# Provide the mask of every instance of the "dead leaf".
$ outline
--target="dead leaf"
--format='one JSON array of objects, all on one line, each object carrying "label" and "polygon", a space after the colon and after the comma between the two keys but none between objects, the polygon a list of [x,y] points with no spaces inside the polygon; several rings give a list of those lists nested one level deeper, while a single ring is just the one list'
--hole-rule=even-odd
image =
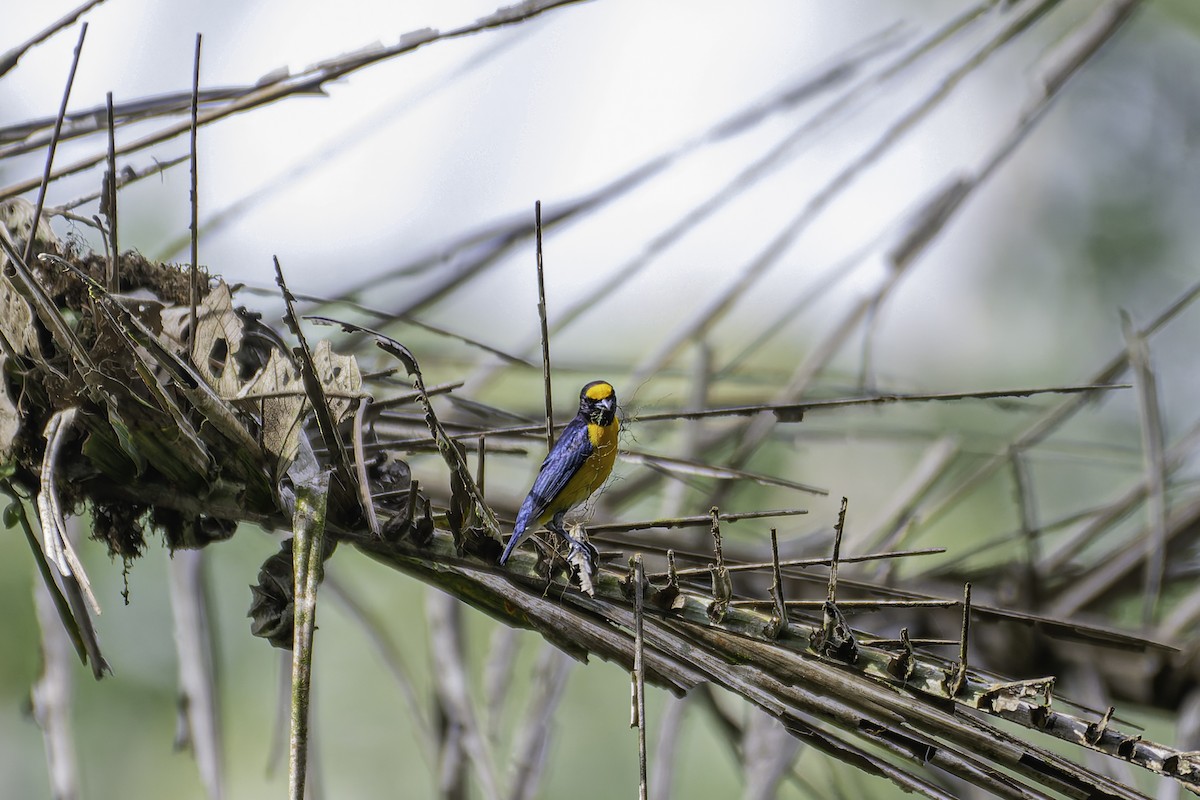
[{"label": "dead leaf", "polygon": [[298,438],[302,425],[302,419],[306,402],[302,381],[297,368],[281,351],[276,350],[271,352],[268,362],[243,388],[237,399],[253,404],[262,421],[261,434],[263,448],[277,459],[277,464],[284,470],[294,459],[298,451]]},{"label": "dead leaf", "polygon": [[356,359],[352,356],[337,355],[333,351],[329,340],[322,340],[317,345],[313,354],[313,361],[319,379],[326,393],[335,423],[341,423],[353,413],[362,394],[362,377]]},{"label": "dead leaf", "polygon": [[235,311],[230,290],[226,283],[219,281],[197,309],[197,330],[193,339],[192,360],[197,370],[222,399],[230,399],[237,395],[242,386],[238,371],[237,355],[241,350],[243,338],[243,323]]}]

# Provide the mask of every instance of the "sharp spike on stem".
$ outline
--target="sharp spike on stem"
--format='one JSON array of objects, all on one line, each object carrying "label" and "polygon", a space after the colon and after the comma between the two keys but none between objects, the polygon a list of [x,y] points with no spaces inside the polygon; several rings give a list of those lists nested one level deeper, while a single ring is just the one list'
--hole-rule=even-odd
[{"label": "sharp spike on stem", "polygon": [[915,654],[913,644],[909,636],[908,627],[903,627],[900,631],[899,643],[902,649],[900,653],[896,654],[888,664],[888,672],[899,679],[906,681],[910,678],[915,668]]},{"label": "sharp spike on stem", "polygon": [[729,607],[732,597],[732,583],[724,563],[720,530],[720,515],[718,506],[713,506],[710,510],[711,530],[714,541],[715,563],[710,569],[712,582],[713,602],[709,605],[707,613],[710,619],[718,621],[723,618]]},{"label": "sharp spike on stem", "polygon": [[836,602],[836,591],[838,564],[840,557],[840,550],[848,504],[848,498],[842,497],[838,521],[835,527],[835,535],[830,565],[830,571],[827,595],[827,602]]},{"label": "sharp spike on stem", "polygon": [[774,607],[774,618],[770,627],[772,638],[777,638],[788,626],[788,616],[787,603],[784,597],[777,534],[777,528],[771,527],[770,532],[772,559],[772,586],[770,592]]},{"label": "sharp spike on stem", "polygon": [[1085,734],[1085,739],[1089,744],[1096,745],[1102,738],[1107,730],[1115,711],[1115,706],[1109,706],[1099,721],[1088,725]]},{"label": "sharp spike on stem", "polygon": [[971,585],[968,581],[964,586],[963,611],[959,643],[959,656],[958,663],[948,668],[945,674],[945,687],[951,699],[956,697],[966,683],[968,667],[968,648],[970,624],[971,602]]},{"label": "sharp spike on stem", "polygon": [[407,518],[411,524],[415,522],[416,508],[417,500],[419,496],[419,489],[420,485],[419,480],[414,478],[410,483],[407,513]]},{"label": "sharp spike on stem", "polygon": [[718,506],[714,506],[710,509],[711,531],[714,541],[714,552],[718,569],[723,571],[725,566],[724,564],[720,528],[720,514]]}]

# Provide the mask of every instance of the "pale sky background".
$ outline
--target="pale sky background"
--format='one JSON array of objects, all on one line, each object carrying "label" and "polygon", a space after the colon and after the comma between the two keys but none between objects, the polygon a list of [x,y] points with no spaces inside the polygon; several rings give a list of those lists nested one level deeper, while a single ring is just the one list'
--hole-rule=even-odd
[{"label": "pale sky background", "polygon": [[[860,2],[644,3],[610,0],[555,11],[529,24],[430,46],[370,68],[330,87],[328,98],[300,97],[207,127],[200,135],[202,220],[321,153],[349,132],[365,136],[344,153],[319,156],[316,168],[221,231],[201,239],[201,260],[231,280],[269,284],[271,255],[279,255],[297,291],[331,292],[411,259],[491,221],[531,214],[535,198],[550,208],[691,137],[751,101],[828,64],[852,44],[902,21],[911,42],[969,4]],[[184,89],[189,83],[194,32],[205,33],[201,81],[207,86],[246,84],[283,65],[293,69],[422,27],[454,27],[494,9],[489,3],[355,3],[337,6],[316,2],[178,4],[111,2],[95,8],[71,107],[99,105],[108,89],[119,99]],[[1041,52],[1087,11],[1090,3],[1065,3],[1063,10],[966,80],[948,103],[833,204],[746,299],[747,306],[767,307],[792,294],[803,277],[827,268],[885,229],[954,171],[975,167],[1009,129],[1030,89]],[[854,115],[789,159],[787,166],[672,249],[601,314],[624,325],[653,320],[664,327],[718,293],[813,192],[996,25],[982,28]],[[574,299],[741,166],[829,100],[824,96],[719,146],[704,148],[648,187],[583,224],[556,233],[545,242],[551,310]],[[892,336],[926,335],[982,310],[968,292],[964,304],[928,302],[973,281],[994,238],[1012,235],[1030,198],[1036,206],[1045,147],[1063,121],[1052,119],[961,217],[895,300],[907,321]],[[533,296],[532,253],[522,253],[492,270],[484,291],[453,299],[461,330],[502,344],[528,338],[531,315],[512,311]],[[123,193],[123,244],[153,255],[187,230],[187,172],[178,168]],[[0,106],[15,119],[54,114],[74,39],[73,32],[33,51],[0,86]],[[38,28],[70,3],[21,4],[6,26],[12,36]],[[51,203],[93,188],[98,172],[54,187]],[[495,50],[486,64],[448,83],[465,62]],[[183,138],[153,150],[164,159],[186,152]],[[687,303],[665,307],[661,299],[685,284]],[[567,349],[591,338],[581,330],[561,340]],[[81,151],[70,142],[60,149],[59,164]],[[859,281],[870,286],[874,260],[868,257]],[[141,152],[125,162],[144,167],[151,157]],[[984,336],[988,326],[964,326]]]},{"label": "pale sky background", "polygon": [[[528,24],[437,44],[364,70],[329,88],[328,98],[299,97],[206,127],[200,134],[201,221],[304,164],[306,174],[201,242],[201,260],[231,281],[270,284],[272,255],[279,255],[296,290],[328,294],[402,264],[493,221],[532,214],[533,201],[541,198],[547,211],[700,132],[751,101],[825,67],[853,44],[897,25],[911,43],[973,4],[958,2],[758,2],[743,4],[607,0],[554,11]],[[353,3],[287,2],[179,4],[122,1],[103,4],[87,16],[91,25],[71,108],[100,105],[108,89],[119,99],[187,89],[195,31],[205,35],[201,82],[206,86],[246,84],[279,67],[297,68],[423,27],[452,28],[495,9],[488,3]],[[1001,50],[960,85],[947,102],[842,194],[748,294],[739,308],[773,309],[817,275],[891,227],[953,173],[976,168],[1009,130],[1034,87],[1044,52],[1094,7],[1091,2],[1066,2],[1030,35]],[[777,172],[657,259],[652,269],[558,340],[564,358],[590,346],[589,327],[670,329],[721,292],[807,198],[1005,20],[994,11],[991,19],[794,154]],[[949,325],[961,332],[960,347],[983,347],[993,334],[993,299],[978,290],[979,278],[996,270],[995,256],[1039,218],[1052,190],[1090,191],[1090,178],[1069,164],[1076,123],[1067,99],[965,210],[897,293],[884,320],[884,349],[901,359],[923,351]],[[831,100],[823,95],[720,145],[704,147],[646,187],[581,224],[554,232],[545,243],[550,314],[579,297],[742,166]],[[522,251],[493,268],[474,293],[454,295],[438,309],[438,322],[505,347],[526,340],[534,330],[532,253]],[[183,260],[187,249],[163,250],[187,232],[187,168],[178,168],[123,192],[123,245]],[[31,52],[0,85],[0,106],[9,120],[54,114],[76,33],[70,32]],[[1196,42],[1174,31],[1171,17],[1151,7],[1122,39],[1153,36],[1165,55]],[[18,4],[7,17],[6,30],[13,40],[41,27],[71,3]],[[885,240],[836,297],[873,286]],[[98,171],[53,186],[51,204],[95,188]],[[1011,326],[1003,319],[1005,333],[1043,341],[1051,332],[1032,319]],[[756,334],[742,323],[717,329],[730,351]],[[637,337],[614,337],[614,357],[637,360],[643,348]],[[380,293],[381,299],[421,290],[427,275]],[[161,159],[186,153],[185,138],[152,150]],[[1119,342],[1113,315],[1086,323]],[[98,144],[64,143],[59,164]],[[1132,85],[1124,99],[1140,103],[1151,91]],[[326,150],[349,134],[361,138],[334,154]],[[152,162],[145,151],[124,161],[138,168]],[[1138,137],[1137,130],[1114,128],[1113,135]]]}]

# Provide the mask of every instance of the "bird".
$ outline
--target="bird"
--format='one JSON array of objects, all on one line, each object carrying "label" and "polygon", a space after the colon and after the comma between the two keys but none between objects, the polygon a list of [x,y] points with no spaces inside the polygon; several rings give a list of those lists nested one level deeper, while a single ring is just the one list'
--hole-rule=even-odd
[{"label": "bird", "polygon": [[585,385],[580,392],[578,413],[568,424],[544,461],[529,493],[520,507],[512,535],[498,562],[503,566],[513,551],[539,528],[544,526],[567,539],[573,550],[583,549],[585,545],[566,533],[562,524],[565,514],[572,508],[585,502],[609,477],[617,455],[617,440],[620,424],[616,414],[616,391],[608,381],[596,380]]}]

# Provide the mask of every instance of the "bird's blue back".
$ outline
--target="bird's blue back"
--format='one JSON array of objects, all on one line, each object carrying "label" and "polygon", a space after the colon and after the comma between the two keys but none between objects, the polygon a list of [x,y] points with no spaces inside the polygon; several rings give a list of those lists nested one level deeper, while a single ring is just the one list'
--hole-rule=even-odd
[{"label": "bird's blue back", "polygon": [[559,508],[555,502],[570,479],[585,463],[594,450],[588,435],[588,421],[577,415],[565,428],[540,468],[539,473],[528,495],[520,508],[514,529],[514,540],[529,526],[542,524],[559,511],[566,510],[570,505]]}]

